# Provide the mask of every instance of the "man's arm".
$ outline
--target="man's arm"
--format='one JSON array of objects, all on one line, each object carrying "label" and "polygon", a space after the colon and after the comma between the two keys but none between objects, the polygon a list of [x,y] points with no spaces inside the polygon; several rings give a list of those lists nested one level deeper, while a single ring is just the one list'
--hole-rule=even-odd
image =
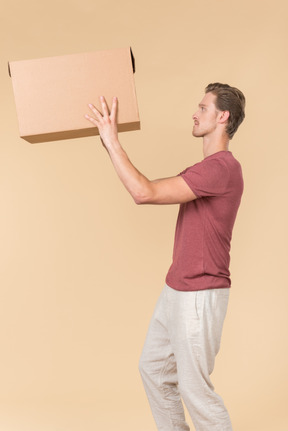
[{"label": "man's arm", "polygon": [[136,168],[131,162],[121,145],[118,139],[117,124],[117,109],[118,103],[117,98],[113,99],[111,114],[109,114],[108,108],[106,103],[104,97],[100,97],[103,115],[93,105],[89,105],[95,117],[87,115],[85,117],[97,127],[99,131],[102,143],[108,152],[114,167],[120,179],[133,198],[136,204],[177,204],[187,202],[197,198],[185,181],[179,176],[151,181],[140,172]]}]

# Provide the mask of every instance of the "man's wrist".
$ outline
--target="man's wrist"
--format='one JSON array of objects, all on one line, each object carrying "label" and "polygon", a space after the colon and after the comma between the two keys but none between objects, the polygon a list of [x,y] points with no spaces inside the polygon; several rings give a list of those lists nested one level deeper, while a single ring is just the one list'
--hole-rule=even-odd
[{"label": "man's wrist", "polygon": [[122,149],[122,147],[118,139],[117,138],[115,139],[109,140],[108,142],[104,143],[105,146],[108,151],[108,152],[117,151],[118,149]]}]

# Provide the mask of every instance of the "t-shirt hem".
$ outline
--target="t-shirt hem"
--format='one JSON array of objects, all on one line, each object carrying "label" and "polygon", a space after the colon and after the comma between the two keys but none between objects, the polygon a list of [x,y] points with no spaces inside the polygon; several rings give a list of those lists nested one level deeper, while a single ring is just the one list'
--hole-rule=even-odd
[{"label": "t-shirt hem", "polygon": [[184,285],[184,283],[176,283],[178,284],[171,282],[166,276],[165,283],[166,285],[171,288],[175,290],[182,291],[198,291],[205,290],[218,289],[231,288],[231,281],[227,284],[212,285],[207,283],[204,283],[201,285],[198,283],[193,286],[193,281],[189,286],[188,284]]}]

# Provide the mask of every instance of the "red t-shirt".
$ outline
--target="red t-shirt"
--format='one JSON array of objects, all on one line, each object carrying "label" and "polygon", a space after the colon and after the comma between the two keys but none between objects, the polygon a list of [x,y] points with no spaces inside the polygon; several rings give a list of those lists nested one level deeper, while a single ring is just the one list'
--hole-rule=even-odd
[{"label": "red t-shirt", "polygon": [[186,182],[197,197],[197,199],[180,205],[179,213],[176,227],[173,257],[173,261],[166,278],[167,285],[177,290],[186,291],[191,291],[218,288],[225,288],[231,286],[229,267],[230,259],[230,244],[232,236],[232,231],[243,192],[243,180],[241,166],[230,151],[220,151],[207,157],[202,161],[188,168],[179,174]]}]

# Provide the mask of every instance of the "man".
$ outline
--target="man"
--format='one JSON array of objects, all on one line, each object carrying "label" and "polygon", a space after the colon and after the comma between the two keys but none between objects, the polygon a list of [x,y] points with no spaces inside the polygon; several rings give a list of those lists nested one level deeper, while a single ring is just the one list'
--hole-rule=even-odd
[{"label": "man", "polygon": [[116,119],[118,99],[114,98],[110,115],[105,100],[101,97],[102,115],[93,105],[89,105],[94,115],[85,117],[98,127],[102,142],[109,154],[118,176],[137,204],[181,204],[176,227],[173,261],[166,278],[166,284],[157,303],[149,328],[140,362],[140,370],[153,415],[159,431],[188,431],[189,427],[185,421],[182,398],[188,410],[197,431],[231,431],[232,427],[228,413],[220,396],[215,393],[209,377],[213,370],[215,357],[219,351],[222,328],[227,308],[230,287],[229,256],[232,231],[243,190],[241,166],[228,149],[230,140],[245,117],[245,98],[241,91],[226,84],[208,84],[205,95],[193,117],[194,122],[193,136],[203,138],[204,160],[186,169],[177,176],[153,181],[149,180],[133,166],[118,140]]}]

